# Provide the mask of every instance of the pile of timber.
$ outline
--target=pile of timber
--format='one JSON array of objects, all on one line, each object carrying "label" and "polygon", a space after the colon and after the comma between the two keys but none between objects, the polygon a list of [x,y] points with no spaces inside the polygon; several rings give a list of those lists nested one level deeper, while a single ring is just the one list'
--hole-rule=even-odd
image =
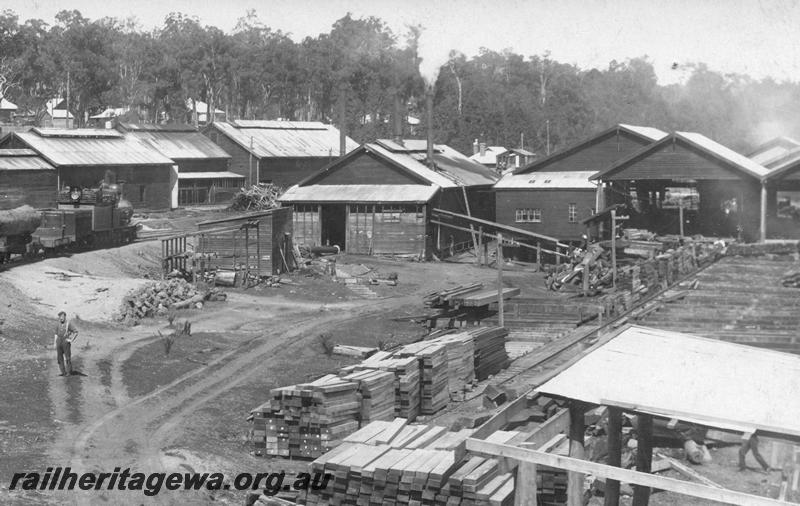
[{"label": "pile of timber", "polygon": [[426,307],[439,308],[452,306],[451,301],[454,299],[479,290],[483,288],[482,283],[471,283],[473,284],[459,286],[452,289],[434,292],[428,294],[423,297],[423,302]]},{"label": "pile of timber", "polygon": [[0,210],[0,237],[30,234],[36,230],[40,225],[41,221],[41,212],[36,210],[30,206],[26,205],[10,210]]},{"label": "pile of timber", "polygon": [[252,411],[253,419],[252,437],[254,445],[255,455],[313,458],[317,458],[338,445],[344,437],[357,429],[361,406],[358,391],[358,384],[342,379],[335,375],[327,375],[311,383],[275,388],[270,391],[271,400]]},{"label": "pile of timber", "polygon": [[394,418],[395,404],[395,375],[391,372],[376,370],[363,370],[346,375],[343,379],[357,384],[361,396],[360,423],[364,425],[377,420],[390,420]]},{"label": "pile of timber", "polygon": [[475,377],[475,352],[474,339],[470,334],[461,332],[442,335],[432,341],[443,344],[446,350],[447,358],[448,386],[451,395],[457,395],[464,391],[471,384]]},{"label": "pile of timber", "polygon": [[129,325],[136,325],[142,319],[146,317],[161,316],[167,315],[170,310],[193,308],[202,308],[205,301],[226,301],[227,295],[218,288],[201,289],[179,277],[164,281],[150,282],[131,292],[124,298],[119,311],[118,319]]},{"label": "pile of timber", "polygon": [[416,357],[396,357],[386,352],[380,352],[373,355],[358,365],[347,368],[343,368],[342,372],[370,370],[380,370],[394,373],[394,381],[395,397],[394,412],[395,416],[413,421],[420,413],[420,399],[421,395],[420,380],[420,367]]},{"label": "pile of timber", "polygon": [[501,473],[499,463],[494,459],[479,457],[464,459],[463,442],[473,433],[469,428],[453,433],[443,427],[427,425],[407,425],[405,420],[397,419],[393,421],[373,422],[346,438],[339,447],[311,463],[311,473],[331,473],[333,483],[322,490],[310,490],[300,495],[298,503],[307,505],[328,504],[335,505],[342,504],[379,505],[390,504],[470,505],[513,504],[514,482],[511,473]]},{"label": "pile of timber", "polygon": [[435,341],[423,341],[401,347],[394,355],[398,357],[416,357],[418,361],[421,375],[420,385],[421,403],[420,409],[422,414],[433,414],[447,406],[449,400],[448,371],[448,355],[446,345]]},{"label": "pile of timber", "polygon": [[508,332],[504,327],[477,327],[464,332],[473,338],[474,348],[474,373],[477,380],[482,381],[508,367],[510,363],[505,347],[505,343]]},{"label": "pile of timber", "polygon": [[773,241],[766,243],[733,243],[728,245],[726,249],[726,255],[731,256],[761,256],[770,254],[777,255],[784,255],[798,253],[800,246],[800,242],[796,241]]}]

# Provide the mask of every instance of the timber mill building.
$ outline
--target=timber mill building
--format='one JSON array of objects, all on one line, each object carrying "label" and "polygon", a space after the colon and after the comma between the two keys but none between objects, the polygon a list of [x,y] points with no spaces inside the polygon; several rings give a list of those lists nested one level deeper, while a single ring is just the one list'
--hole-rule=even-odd
[{"label": "timber mill building", "polygon": [[280,198],[281,202],[294,208],[294,237],[297,244],[316,245],[337,245],[349,253],[411,255],[426,257],[435,252],[466,241],[469,234],[431,223],[433,210],[437,208],[489,220],[494,220],[494,200],[492,187],[497,178],[494,171],[472,160],[446,145],[433,145],[430,157],[426,140],[379,140],[365,144],[287,190]]}]

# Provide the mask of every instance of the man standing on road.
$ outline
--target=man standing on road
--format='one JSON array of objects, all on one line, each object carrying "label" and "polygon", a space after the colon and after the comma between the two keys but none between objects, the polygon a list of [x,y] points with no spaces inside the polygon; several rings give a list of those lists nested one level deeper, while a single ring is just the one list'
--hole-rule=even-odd
[{"label": "man standing on road", "polygon": [[67,320],[65,311],[60,311],[58,315],[58,322],[54,336],[54,347],[57,352],[57,359],[61,374],[61,376],[68,376],[72,374],[71,359],[71,343],[77,338],[78,332],[72,322]]}]

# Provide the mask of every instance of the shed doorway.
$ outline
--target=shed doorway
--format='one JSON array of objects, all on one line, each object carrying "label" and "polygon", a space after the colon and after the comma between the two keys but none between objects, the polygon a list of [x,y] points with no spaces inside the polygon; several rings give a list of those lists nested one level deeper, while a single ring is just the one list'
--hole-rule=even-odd
[{"label": "shed doorway", "polygon": [[323,245],[330,246],[338,245],[343,252],[346,248],[346,205],[341,204],[337,205],[321,205],[321,237]]}]

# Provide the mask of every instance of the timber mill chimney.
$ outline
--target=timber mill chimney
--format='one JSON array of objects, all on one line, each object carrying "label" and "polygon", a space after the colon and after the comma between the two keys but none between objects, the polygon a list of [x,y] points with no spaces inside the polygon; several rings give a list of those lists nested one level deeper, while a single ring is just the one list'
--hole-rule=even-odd
[{"label": "timber mill chimney", "polygon": [[428,165],[431,170],[436,170],[433,155],[434,151],[433,138],[433,88],[431,85],[426,91],[426,110],[427,132],[427,155]]}]

